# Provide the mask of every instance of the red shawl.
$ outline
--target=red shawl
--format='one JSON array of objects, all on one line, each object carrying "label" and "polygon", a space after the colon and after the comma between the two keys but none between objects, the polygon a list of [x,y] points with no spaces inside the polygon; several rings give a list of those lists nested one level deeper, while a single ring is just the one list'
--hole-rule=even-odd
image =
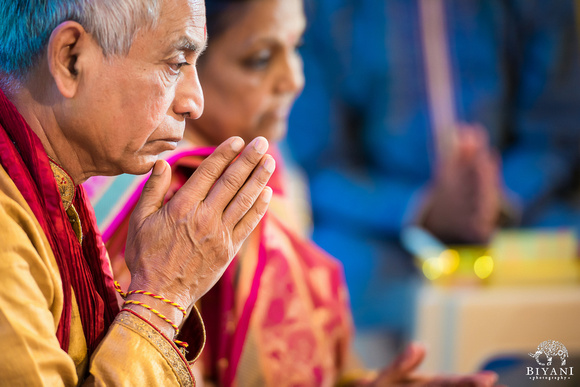
[{"label": "red shawl", "polygon": [[84,238],[81,246],[68,219],[50,166],[48,157],[38,137],[31,129],[12,103],[0,92],[0,162],[27,202],[43,230],[49,242],[58,266],[62,282],[64,297],[64,306],[56,334],[63,350],[68,351],[70,332],[72,301],[71,287],[76,297],[88,350],[89,357],[103,337],[119,310],[116,298],[106,250],[96,226],[95,216],[82,187],[77,185],[73,204],[77,211],[82,224]]}]

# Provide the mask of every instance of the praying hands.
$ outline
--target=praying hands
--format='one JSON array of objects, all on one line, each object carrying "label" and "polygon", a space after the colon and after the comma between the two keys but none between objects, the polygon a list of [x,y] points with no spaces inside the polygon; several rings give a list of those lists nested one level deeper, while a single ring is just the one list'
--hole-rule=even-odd
[{"label": "praying hands", "polygon": [[[163,201],[169,186],[171,175],[170,168],[164,160],[158,161],[131,218],[127,243],[126,261],[132,276],[132,281],[129,290],[144,289],[161,294],[188,309],[217,282],[245,239],[256,226],[266,211],[271,195],[271,190],[266,184],[274,169],[273,159],[267,153],[268,141],[260,137],[251,142],[237,158],[244,145],[243,140],[238,137],[229,139],[220,146],[200,166],[185,185],[163,206]],[[153,306],[177,325],[184,318],[177,308],[159,301]],[[139,294],[133,294],[127,299],[138,301],[144,299],[150,303],[156,301]],[[165,323],[164,333],[171,338],[175,333],[170,325]],[[145,312],[137,305],[126,305],[130,309],[136,309],[140,313]]]}]

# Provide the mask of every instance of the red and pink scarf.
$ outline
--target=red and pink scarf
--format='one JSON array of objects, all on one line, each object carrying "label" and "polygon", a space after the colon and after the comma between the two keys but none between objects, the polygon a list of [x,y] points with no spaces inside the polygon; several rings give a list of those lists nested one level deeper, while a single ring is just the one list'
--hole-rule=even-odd
[{"label": "red and pink scarf", "polygon": [[91,355],[108,329],[119,310],[106,251],[96,224],[94,214],[82,187],[77,185],[73,204],[78,213],[82,225],[84,238],[81,245],[78,240],[62,204],[60,194],[51,169],[48,157],[39,139],[6,96],[0,90],[0,163],[25,199],[45,233],[55,257],[61,278],[64,296],[64,306],[56,334],[62,349],[68,351],[71,324],[72,290],[74,292],[78,305],[89,356]]}]

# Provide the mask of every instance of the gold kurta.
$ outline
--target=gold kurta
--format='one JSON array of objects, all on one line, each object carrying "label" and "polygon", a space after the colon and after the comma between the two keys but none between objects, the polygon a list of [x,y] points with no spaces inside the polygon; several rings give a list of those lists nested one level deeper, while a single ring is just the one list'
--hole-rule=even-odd
[{"label": "gold kurta", "polygon": [[[77,305],[73,295],[70,344],[68,353],[62,350],[56,336],[57,328],[63,307],[63,296],[61,280],[55,258],[43,230],[24,199],[4,169],[0,165],[0,386],[58,386],[95,385],[118,386],[123,385],[150,386],[195,385],[188,364],[175,345],[147,322],[128,312],[120,313],[90,360],[87,357],[87,349]],[[190,350],[199,353],[204,343],[200,339],[200,343],[194,343]],[[191,318],[196,318],[201,334],[204,325],[195,311]]]}]

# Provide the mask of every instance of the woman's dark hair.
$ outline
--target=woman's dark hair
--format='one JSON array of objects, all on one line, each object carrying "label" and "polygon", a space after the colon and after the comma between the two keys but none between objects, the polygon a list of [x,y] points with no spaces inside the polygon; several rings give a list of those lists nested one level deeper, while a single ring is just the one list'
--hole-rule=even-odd
[{"label": "woman's dark hair", "polygon": [[[225,31],[230,23],[232,17],[240,16],[239,11],[243,12],[243,6],[248,3],[255,0],[206,0],[206,14],[208,35],[212,38],[217,37]],[[306,10],[308,10],[312,5],[310,0],[304,0]]]},{"label": "woman's dark hair", "polygon": [[238,12],[245,4],[256,0],[206,0],[206,14],[208,35],[210,39],[215,38],[222,34],[224,32],[231,21],[231,18],[235,15],[239,16]]}]

